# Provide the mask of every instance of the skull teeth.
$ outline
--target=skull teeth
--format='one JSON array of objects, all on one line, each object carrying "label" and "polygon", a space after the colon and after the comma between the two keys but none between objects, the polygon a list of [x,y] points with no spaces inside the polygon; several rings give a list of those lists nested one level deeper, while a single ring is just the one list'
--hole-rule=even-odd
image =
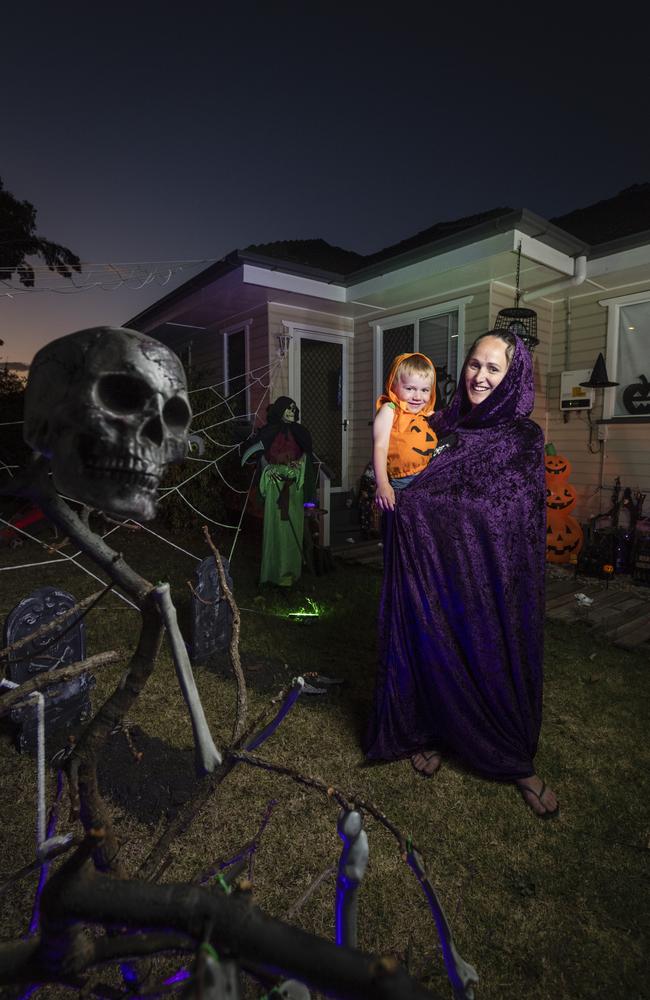
[{"label": "skull teeth", "polygon": [[145,472],[143,464],[134,458],[120,459],[104,459],[100,462],[86,463],[85,468],[86,473],[94,478],[104,478],[130,486],[136,486],[143,489],[153,491],[157,489],[160,477],[157,473]]}]

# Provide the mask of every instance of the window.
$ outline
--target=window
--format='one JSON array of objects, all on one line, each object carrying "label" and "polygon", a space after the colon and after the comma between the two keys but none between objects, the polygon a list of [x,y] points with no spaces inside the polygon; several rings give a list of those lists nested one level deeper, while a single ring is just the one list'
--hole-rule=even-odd
[{"label": "window", "polygon": [[381,394],[393,361],[398,354],[417,351],[429,357],[435,366],[437,379],[436,410],[448,401],[458,379],[459,371],[459,361],[463,356],[464,324],[464,309],[471,297],[390,318],[384,322],[374,323],[375,333],[375,397]]},{"label": "window", "polygon": [[650,420],[650,293],[647,292],[603,301],[599,304],[608,306],[607,370],[610,380],[620,383],[617,387],[605,393],[604,408],[604,417],[625,419],[642,417]]},{"label": "window", "polygon": [[249,405],[247,381],[248,333],[248,323],[242,327],[230,330],[224,331],[224,392],[233,415],[246,416],[249,411]]}]

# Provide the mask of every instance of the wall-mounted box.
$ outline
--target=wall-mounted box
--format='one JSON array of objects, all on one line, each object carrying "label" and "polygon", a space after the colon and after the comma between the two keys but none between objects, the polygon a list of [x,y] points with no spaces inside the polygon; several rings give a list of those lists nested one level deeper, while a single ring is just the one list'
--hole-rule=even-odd
[{"label": "wall-mounted box", "polygon": [[561,373],[560,394],[560,410],[591,409],[593,405],[595,394],[594,390],[580,386],[580,382],[588,381],[591,375],[591,369],[584,370],[566,371]]}]

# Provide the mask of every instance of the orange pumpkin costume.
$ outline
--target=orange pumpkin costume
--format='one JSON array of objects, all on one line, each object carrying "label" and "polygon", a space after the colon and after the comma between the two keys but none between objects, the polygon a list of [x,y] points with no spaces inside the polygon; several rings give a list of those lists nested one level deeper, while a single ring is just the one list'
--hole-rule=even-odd
[{"label": "orange pumpkin costume", "polygon": [[[376,411],[387,403],[394,408],[393,424],[390,435],[387,456],[387,473],[390,480],[399,479],[416,475],[427,466],[438,440],[426,418],[434,412],[436,383],[434,366],[425,355],[411,352],[398,355],[394,360],[388,375],[384,394],[376,400]],[[419,357],[430,364],[433,376],[432,390],[429,402],[416,414],[409,411],[406,403],[399,399],[392,388],[399,366],[408,358]]]}]

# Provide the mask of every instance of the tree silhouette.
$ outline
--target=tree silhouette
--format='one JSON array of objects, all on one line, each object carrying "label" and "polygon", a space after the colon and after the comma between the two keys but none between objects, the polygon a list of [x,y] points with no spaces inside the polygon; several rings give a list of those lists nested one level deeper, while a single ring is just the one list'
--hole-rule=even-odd
[{"label": "tree silhouette", "polygon": [[25,287],[34,287],[36,274],[26,258],[39,257],[44,260],[49,269],[66,278],[72,278],[72,271],[81,272],[80,259],[69,249],[37,235],[36,230],[36,210],[30,202],[17,200],[4,186],[0,177],[0,280],[10,280],[15,274]]}]

